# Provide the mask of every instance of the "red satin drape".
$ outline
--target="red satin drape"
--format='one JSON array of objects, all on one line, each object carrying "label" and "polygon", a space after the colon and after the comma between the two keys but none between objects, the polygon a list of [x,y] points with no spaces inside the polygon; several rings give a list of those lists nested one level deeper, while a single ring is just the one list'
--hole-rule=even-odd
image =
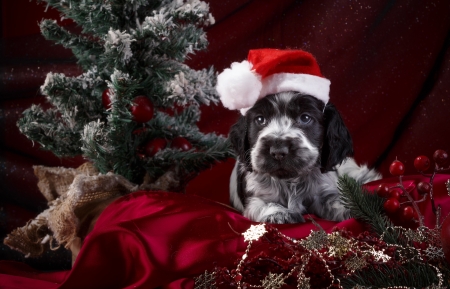
[{"label": "red satin drape", "polygon": [[[234,262],[240,258],[245,251],[246,245],[241,234],[247,230],[253,222],[247,219],[230,207],[198,196],[161,192],[149,192],[141,191],[122,197],[107,207],[98,220],[93,231],[87,236],[76,261],[71,271],[44,273],[32,269],[20,263],[0,261],[0,288],[118,288],[164,288],[181,289],[193,287],[193,278],[201,274],[206,270],[212,270],[215,266],[235,268]],[[450,202],[444,182],[450,179],[450,175],[438,175],[435,180],[435,203],[443,208],[442,212],[445,217],[450,212]],[[318,230],[311,221],[301,224],[274,225],[283,233],[294,238],[302,238],[308,236],[311,230]],[[363,231],[364,227],[353,219],[338,223],[317,219],[322,228],[329,232],[335,227],[345,228],[357,234]],[[434,218],[429,200],[419,204],[428,226],[434,226]],[[407,177],[402,184],[410,190],[420,181],[427,180],[423,177]],[[382,182],[394,186],[399,179],[386,179]],[[377,186],[378,182],[370,185],[367,189],[371,190]],[[411,194],[417,198],[417,191]]]},{"label": "red satin drape", "polygon": [[[209,5],[217,23],[207,29],[210,44],[207,51],[193,55],[188,64],[195,68],[213,66],[220,71],[235,61],[243,61],[251,48],[300,48],[309,51],[316,56],[322,72],[331,82],[331,100],[340,111],[353,137],[356,159],[376,167],[387,177],[389,164],[397,157],[406,164],[406,174],[415,174],[412,162],[417,155],[425,154],[430,157],[435,149],[444,149],[450,152],[450,127],[448,123],[450,108],[450,53],[449,49],[450,1],[420,1],[362,0],[358,1],[334,0],[282,0],[278,1],[260,0],[209,0]],[[22,111],[34,103],[45,103],[44,99],[39,93],[39,88],[49,71],[75,75],[81,73],[69,51],[44,40],[36,23],[43,18],[59,19],[59,13],[27,0],[1,1],[1,6],[0,93],[0,239],[47,207],[45,200],[38,191],[31,166],[36,164],[75,167],[84,161],[80,158],[60,159],[34,145],[19,132],[16,125]],[[203,172],[188,185],[187,192],[227,204],[228,180],[234,161],[230,160]],[[204,108],[199,126],[202,131],[227,134],[230,126],[236,121],[238,114],[217,106]],[[0,259],[21,260],[39,269],[54,270],[68,265],[66,261],[60,261],[61,255],[47,255],[39,259],[26,260],[0,244]],[[69,20],[64,25],[73,25]]]}]

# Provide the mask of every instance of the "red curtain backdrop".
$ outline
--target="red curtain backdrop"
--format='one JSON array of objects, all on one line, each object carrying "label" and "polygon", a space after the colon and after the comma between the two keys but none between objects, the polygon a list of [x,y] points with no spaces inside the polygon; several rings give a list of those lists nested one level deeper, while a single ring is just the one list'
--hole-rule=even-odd
[{"label": "red curtain backdrop", "polygon": [[[193,55],[188,64],[195,68],[214,66],[218,72],[229,66],[232,62],[245,60],[249,48],[295,48],[307,50],[315,55],[323,73],[331,82],[331,100],[340,111],[353,137],[356,160],[374,167],[388,177],[388,166],[396,157],[406,165],[406,174],[414,174],[413,159],[419,155],[431,156],[436,149],[450,150],[450,51],[449,46],[450,2],[446,0],[432,1],[419,1],[367,0],[353,1],[341,0],[305,1],[285,0],[210,0],[209,5],[217,23],[207,29],[210,44],[207,51]],[[45,10],[45,5],[25,0],[1,2],[1,32],[0,132],[0,239],[47,207],[45,200],[38,191],[31,165],[63,166],[74,167],[84,162],[82,158],[60,159],[44,151],[20,134],[15,124],[22,112],[33,103],[44,103],[44,99],[39,93],[39,86],[43,84],[46,74],[51,71],[74,75],[81,74],[70,51],[45,40],[39,33],[38,22],[43,18],[61,19],[57,11]],[[199,195],[225,204],[228,199],[228,180],[234,161],[230,160],[202,173],[190,183],[187,189],[188,195]],[[237,119],[239,113],[218,106],[204,108],[199,127],[205,132],[215,132],[226,135],[230,127]],[[70,256],[59,250],[40,259],[25,260],[18,254],[1,245],[0,259],[13,259],[23,261],[38,269],[58,269],[70,267]],[[61,24],[73,26],[72,22],[66,20]]]}]

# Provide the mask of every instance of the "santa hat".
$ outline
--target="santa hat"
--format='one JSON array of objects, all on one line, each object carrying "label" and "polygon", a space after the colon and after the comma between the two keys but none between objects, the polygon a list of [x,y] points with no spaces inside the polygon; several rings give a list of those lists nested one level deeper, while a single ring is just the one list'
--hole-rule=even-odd
[{"label": "santa hat", "polygon": [[260,99],[268,95],[288,91],[294,91],[310,95],[320,100],[326,104],[329,99],[329,93],[330,81],[322,76],[318,65],[315,59],[310,53],[300,50],[255,49],[257,50],[249,50],[248,59],[240,63],[236,62],[232,63],[230,68],[223,71],[218,76],[216,89],[220,97],[222,104],[229,109],[234,110],[239,109],[243,115]]}]

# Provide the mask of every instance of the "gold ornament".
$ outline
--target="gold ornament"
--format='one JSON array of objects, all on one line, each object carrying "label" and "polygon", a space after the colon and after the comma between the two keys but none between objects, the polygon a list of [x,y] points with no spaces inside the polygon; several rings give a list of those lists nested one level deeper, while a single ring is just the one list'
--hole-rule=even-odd
[{"label": "gold ornament", "polygon": [[326,233],[325,232],[321,230],[322,231],[311,231],[310,235],[306,238],[304,240],[300,241],[300,244],[308,250],[318,250],[322,248],[327,245],[328,241],[328,237]]},{"label": "gold ornament", "polygon": [[285,278],[283,273],[279,274],[268,273],[270,274],[269,275],[265,277],[265,278],[262,282],[262,287],[265,289],[278,289],[282,287],[285,284],[284,281]]},{"label": "gold ornament", "polygon": [[404,234],[407,239],[411,242],[421,242],[425,241],[425,238],[420,228],[416,229],[418,230],[407,229]]},{"label": "gold ornament", "polygon": [[243,233],[244,239],[247,242],[251,241],[255,241],[257,240],[267,232],[267,231],[264,224],[260,224],[258,225],[251,225],[251,226],[247,231]]},{"label": "gold ornament", "polygon": [[194,289],[215,289],[217,288],[215,282],[215,272],[210,273],[207,271],[204,272],[204,273],[194,279]]},{"label": "gold ornament", "polygon": [[358,270],[365,268],[367,265],[367,261],[362,257],[356,255],[349,258],[345,261],[345,265],[352,273]]},{"label": "gold ornament", "polygon": [[328,235],[328,241],[329,245],[328,254],[329,256],[336,257],[340,259],[348,253],[352,248],[352,243],[347,239],[341,236],[339,232],[334,232]]}]

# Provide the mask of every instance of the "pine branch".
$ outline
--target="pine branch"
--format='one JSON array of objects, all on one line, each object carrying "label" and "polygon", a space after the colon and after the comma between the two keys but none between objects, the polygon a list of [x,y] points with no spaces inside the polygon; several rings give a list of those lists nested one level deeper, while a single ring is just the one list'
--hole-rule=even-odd
[{"label": "pine branch", "polygon": [[39,143],[43,149],[51,151],[58,157],[73,157],[81,154],[81,147],[79,130],[82,130],[82,125],[74,121],[68,122],[60,118],[58,111],[54,109],[48,109],[44,111],[39,105],[31,105],[33,106],[23,112],[23,116],[17,123],[20,131],[31,140]]},{"label": "pine branch", "polygon": [[370,266],[355,273],[348,278],[341,280],[341,283],[344,288],[352,288],[357,285],[368,286],[371,288],[391,288],[395,286],[401,286],[409,288],[424,288],[434,284],[437,285],[439,280],[434,269],[428,265],[423,263],[410,262],[401,266],[391,267],[385,264],[374,267]]},{"label": "pine branch", "polygon": [[158,177],[171,167],[176,166],[182,169],[184,174],[194,173],[209,168],[214,164],[219,161],[225,160],[231,156],[230,145],[227,139],[223,138],[218,138],[216,144],[205,151],[197,151],[193,149],[189,151],[183,151],[171,149],[166,149],[158,153],[152,158],[148,159],[144,166],[147,172],[153,177]]},{"label": "pine branch", "polygon": [[69,32],[65,29],[59,26],[55,20],[44,19],[40,24],[41,33],[45,38],[72,50],[72,51],[78,60],[78,64],[82,66],[86,70],[95,64],[96,60],[96,56],[102,54],[104,48],[98,42],[83,36],[79,35],[75,35]]},{"label": "pine branch", "polygon": [[184,65],[181,72],[174,76],[172,80],[167,83],[167,90],[170,92],[170,96],[165,100],[168,102],[173,102],[179,105],[196,104],[201,104],[210,105],[211,102],[215,104],[219,103],[219,99],[215,89],[216,81],[216,74],[212,68],[198,71],[191,69]]},{"label": "pine branch", "polygon": [[389,243],[395,244],[399,242],[398,232],[389,230],[393,225],[384,212],[383,206],[384,200],[376,194],[367,192],[367,190],[363,189],[354,179],[344,175],[338,179],[338,188],[341,194],[341,200],[345,207],[350,210],[351,216],[361,221],[370,225],[373,230],[379,235],[384,234],[384,240]]}]

